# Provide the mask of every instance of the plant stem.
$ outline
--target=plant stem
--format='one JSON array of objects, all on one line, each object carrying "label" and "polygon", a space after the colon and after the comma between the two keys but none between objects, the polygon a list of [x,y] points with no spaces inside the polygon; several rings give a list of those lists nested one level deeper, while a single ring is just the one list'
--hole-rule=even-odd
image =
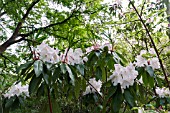
[{"label": "plant stem", "polygon": [[50,95],[50,89],[48,87],[48,99],[49,103],[50,113],[53,113],[52,109],[52,105]]},{"label": "plant stem", "polygon": [[142,18],[141,16],[134,5],[135,4],[131,2],[133,1],[129,0],[130,2],[130,3],[134,9],[139,18],[145,29],[147,34],[148,34],[149,40],[150,38],[151,44],[152,44],[158,58],[162,71],[164,76],[170,90],[170,86],[167,75],[165,71],[165,69],[163,65],[163,63],[161,59],[158,51],[155,44],[153,39],[149,31],[149,30],[145,24],[145,23]]}]

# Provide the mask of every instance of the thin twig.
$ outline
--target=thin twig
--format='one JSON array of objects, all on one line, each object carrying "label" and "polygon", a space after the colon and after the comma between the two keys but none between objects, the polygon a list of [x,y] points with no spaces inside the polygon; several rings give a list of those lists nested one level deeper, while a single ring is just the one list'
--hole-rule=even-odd
[{"label": "thin twig", "polygon": [[145,0],[142,6],[140,14],[142,17],[142,14],[146,1],[147,0]]},{"label": "thin twig", "polygon": [[12,63],[12,64],[17,65],[17,64],[12,61],[7,57],[5,55],[1,54],[2,58],[3,57]]},{"label": "thin twig", "polygon": [[139,18],[145,29],[147,34],[148,34],[149,39],[151,40],[151,44],[152,44],[157,56],[162,70],[166,81],[168,85],[168,86],[170,90],[170,86],[167,75],[165,71],[165,68],[164,67],[161,59],[158,51],[152,37],[149,31],[149,30],[145,24],[145,23],[142,18],[141,16],[134,5],[131,0],[129,0],[130,2],[130,3],[134,9]]},{"label": "thin twig", "polygon": [[52,105],[50,95],[50,89],[48,87],[48,99],[49,103],[50,113],[53,113],[52,109]]}]

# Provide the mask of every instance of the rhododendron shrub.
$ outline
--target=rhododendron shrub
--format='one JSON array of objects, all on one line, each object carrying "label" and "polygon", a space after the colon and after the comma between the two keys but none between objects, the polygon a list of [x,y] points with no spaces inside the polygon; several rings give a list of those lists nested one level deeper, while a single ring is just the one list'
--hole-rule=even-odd
[{"label": "rhododendron shrub", "polygon": [[[120,53],[115,51],[109,50],[108,46],[104,44],[104,45],[96,49],[91,47],[91,50],[83,51],[79,48],[75,49],[67,48],[63,53],[62,50],[52,48],[44,42],[43,42],[34,49],[35,51],[33,57],[34,57],[33,61],[23,64],[30,67],[26,76],[22,75],[25,80],[29,80],[29,96],[34,94],[39,95],[45,95],[45,89],[49,94],[54,93],[61,92],[63,88],[65,94],[70,95],[70,99],[79,98],[81,97],[85,106],[88,102],[88,101],[92,104],[100,103],[105,108],[99,108],[96,110],[102,111],[106,110],[108,107],[112,107],[112,112],[118,112],[125,101],[130,108],[135,107],[139,104],[137,100],[137,95],[140,90],[136,87],[143,87],[142,83],[146,87],[148,86],[154,88],[155,84],[154,79],[158,79],[154,73],[154,70],[160,68],[160,64],[155,56],[153,57],[151,53],[149,59],[145,58],[143,55],[147,53],[145,50],[141,50],[140,55],[137,55],[134,62],[127,62]],[[169,94],[168,90],[164,91],[157,88],[155,96],[158,94],[160,98],[164,97]],[[15,95],[18,96],[20,95],[10,91],[3,96],[9,98]],[[22,87],[19,87],[16,92],[21,92]],[[142,78],[142,82],[138,81]],[[61,94],[56,94],[61,96]]]}]

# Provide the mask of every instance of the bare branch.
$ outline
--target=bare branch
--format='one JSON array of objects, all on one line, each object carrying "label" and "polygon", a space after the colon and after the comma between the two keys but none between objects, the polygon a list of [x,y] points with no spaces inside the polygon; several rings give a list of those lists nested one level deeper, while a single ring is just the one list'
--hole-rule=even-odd
[{"label": "bare branch", "polygon": [[145,24],[145,23],[142,18],[141,16],[134,5],[134,3],[130,0],[129,0],[130,2],[130,3],[134,9],[139,18],[145,29],[147,34],[148,34],[149,39],[151,40],[151,44],[152,44],[157,56],[159,60],[160,65],[163,73],[166,81],[168,85],[168,86],[170,90],[170,86],[169,81],[167,75],[167,74],[163,65],[163,63],[161,59],[157,48],[156,47],[156,46],[152,37],[149,30]]},{"label": "bare branch", "polygon": [[57,25],[60,25],[65,23],[73,17],[74,13],[74,10],[73,12],[69,17],[64,20],[63,21],[51,24],[45,27],[41,27],[36,29],[35,30],[25,34],[18,34],[18,36],[25,37],[27,37],[34,33],[42,30],[43,31],[49,28],[53,27]]},{"label": "bare branch", "polygon": [[14,43],[16,38],[17,38],[19,31],[21,28],[23,23],[28,16],[28,15],[32,9],[40,0],[37,0],[33,2],[32,3],[28,9],[27,10],[20,22],[18,23],[16,28],[15,28],[14,32],[10,38],[0,46],[0,54],[2,54],[10,45]]},{"label": "bare branch", "polygon": [[2,57],[10,62],[15,65],[18,65],[12,61],[7,57],[5,55],[1,54]]}]

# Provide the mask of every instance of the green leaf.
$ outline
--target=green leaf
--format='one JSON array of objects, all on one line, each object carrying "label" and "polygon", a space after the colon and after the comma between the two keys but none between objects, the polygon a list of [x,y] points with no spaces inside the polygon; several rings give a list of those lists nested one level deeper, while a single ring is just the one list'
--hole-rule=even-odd
[{"label": "green leaf", "polygon": [[25,81],[26,81],[32,77],[35,73],[34,74],[34,70],[31,71],[31,72],[26,75]]},{"label": "green leaf", "polygon": [[121,88],[119,87],[116,92],[113,96],[112,103],[112,113],[118,113],[120,109],[121,105],[123,102],[123,96],[121,90]]},{"label": "green leaf", "polygon": [[10,108],[13,104],[16,99],[16,96],[12,96],[14,97],[9,98],[5,104],[5,108]]},{"label": "green leaf", "polygon": [[34,63],[34,70],[37,78],[38,77],[40,76],[40,75],[43,71],[43,62],[40,60],[36,60]]},{"label": "green leaf", "polygon": [[78,64],[80,65],[76,65],[77,70],[79,71],[81,75],[84,75],[84,65],[82,64]]},{"label": "green leaf", "polygon": [[146,71],[145,70],[142,74],[142,79],[145,86],[147,86],[149,81],[148,80],[148,75]]},{"label": "green leaf", "polygon": [[29,86],[29,93],[32,94],[36,92],[38,88],[40,83],[41,83],[42,77],[42,76],[37,77],[34,75],[31,80]]},{"label": "green leaf", "polygon": [[49,85],[49,75],[45,73],[43,73],[43,78],[46,84]]},{"label": "green leaf", "polygon": [[60,68],[58,66],[57,69],[56,67],[52,76],[52,80],[54,84],[55,83],[57,79],[58,77],[59,79],[60,73]]},{"label": "green leaf", "polygon": [[96,73],[96,80],[100,80],[98,79],[102,80],[102,71],[100,67],[97,67],[96,70],[95,75]]},{"label": "green leaf", "polygon": [[28,61],[27,63],[23,64],[22,64],[16,69],[16,73],[18,73],[18,75],[21,70],[29,68],[33,63],[33,61]]},{"label": "green leaf", "polygon": [[19,104],[20,102],[21,106],[25,106],[23,98],[22,99],[19,95],[18,100],[19,98]]},{"label": "green leaf", "polygon": [[114,95],[117,89],[117,86],[114,86],[112,84],[108,91],[108,94],[106,100],[107,100]]},{"label": "green leaf", "polygon": [[54,65],[52,63],[46,62],[45,62],[47,69],[50,70],[50,68]]},{"label": "green leaf", "polygon": [[77,98],[78,100],[80,92],[81,88],[81,80],[76,80],[74,89],[75,93],[76,100]]},{"label": "green leaf", "polygon": [[131,108],[135,106],[135,101],[134,97],[129,90],[130,89],[125,89],[124,91],[124,95],[125,99],[130,106]]},{"label": "green leaf", "polygon": [[103,67],[102,70],[102,81],[106,82],[107,78],[106,74],[107,75],[106,73],[108,71]]},{"label": "green leaf", "polygon": [[148,77],[149,85],[152,89],[154,86],[154,84],[155,82],[153,77]]},{"label": "green leaf", "polygon": [[61,62],[60,68],[63,74],[65,74],[67,70],[66,68],[66,64],[62,63]]},{"label": "green leaf", "polygon": [[115,53],[120,57],[122,62],[127,63],[128,62],[124,57],[123,55],[117,52]]},{"label": "green leaf", "polygon": [[152,78],[153,77],[156,76],[154,75],[154,71],[152,67],[150,66],[146,66],[146,70]]},{"label": "green leaf", "polygon": [[68,65],[66,65],[67,72],[69,73],[69,76],[73,85],[74,85],[75,79],[74,80],[74,76],[72,72],[72,71]]},{"label": "green leaf", "polygon": [[39,97],[43,95],[44,93],[45,86],[43,85],[45,84],[44,81],[38,89],[37,92],[37,96],[39,96]]}]

